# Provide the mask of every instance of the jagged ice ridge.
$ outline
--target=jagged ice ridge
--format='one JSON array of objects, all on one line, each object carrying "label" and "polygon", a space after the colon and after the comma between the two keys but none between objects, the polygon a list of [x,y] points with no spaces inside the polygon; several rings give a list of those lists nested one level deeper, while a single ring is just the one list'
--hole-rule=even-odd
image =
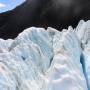
[{"label": "jagged ice ridge", "polygon": [[10,39],[6,40],[0,39],[0,90],[90,90],[90,21],[84,22],[86,21],[81,20],[76,28],[74,30],[70,25],[68,29],[69,30],[63,29],[61,32],[54,29],[55,28],[48,27],[46,31],[44,28],[38,28],[32,27],[25,30],[17,36],[14,40]]}]

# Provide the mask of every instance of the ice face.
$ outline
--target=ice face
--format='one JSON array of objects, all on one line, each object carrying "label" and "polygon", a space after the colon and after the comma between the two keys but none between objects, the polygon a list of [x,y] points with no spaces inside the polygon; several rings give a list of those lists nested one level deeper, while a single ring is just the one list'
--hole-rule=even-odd
[{"label": "ice face", "polygon": [[87,87],[86,81],[85,79],[85,75],[84,77],[82,66],[80,62],[81,49],[79,41],[76,35],[74,30],[70,27],[69,27],[67,31],[61,31],[64,33],[59,32],[54,35],[53,42],[53,46],[54,54],[52,64],[49,71],[48,71],[50,79],[50,84],[51,86],[50,85],[51,90],[88,90]]},{"label": "ice face", "polygon": [[77,27],[74,30],[71,26],[67,29],[69,30],[63,29],[62,32],[59,32],[59,31],[55,29],[50,27],[46,30],[43,28],[38,28],[32,27],[25,30],[17,36],[14,40],[10,39],[6,40],[0,39],[0,90],[89,90],[90,88],[90,66],[89,62],[90,58],[90,21],[84,22],[86,21],[81,20]]},{"label": "ice face", "polygon": [[89,90],[90,90],[90,20],[86,22],[82,21],[79,23],[83,22],[82,23],[81,25],[78,25],[77,30],[78,28],[77,32],[79,40],[80,40],[82,49],[83,59],[84,73],[87,81],[88,89]]}]

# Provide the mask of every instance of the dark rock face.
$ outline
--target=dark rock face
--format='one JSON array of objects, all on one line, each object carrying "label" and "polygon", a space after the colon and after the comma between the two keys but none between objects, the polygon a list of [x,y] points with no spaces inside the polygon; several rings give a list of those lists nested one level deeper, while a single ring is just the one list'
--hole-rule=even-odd
[{"label": "dark rock face", "polygon": [[25,2],[24,3],[13,10],[3,13],[0,14],[0,38],[5,38],[3,39],[11,38],[15,38],[18,34],[19,33],[23,31],[25,29],[32,26],[39,27],[45,27],[43,28],[51,27],[55,28],[59,30],[62,30],[62,28],[66,28],[70,25],[72,25],[74,27],[76,26],[79,21],[79,20],[83,19],[86,20],[90,19],[90,9],[89,4],[90,6],[90,1],[88,0],[28,0]]}]

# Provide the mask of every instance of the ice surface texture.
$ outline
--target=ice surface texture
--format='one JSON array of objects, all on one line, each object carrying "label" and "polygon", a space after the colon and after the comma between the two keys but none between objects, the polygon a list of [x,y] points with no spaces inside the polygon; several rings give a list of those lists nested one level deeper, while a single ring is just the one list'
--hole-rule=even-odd
[{"label": "ice surface texture", "polygon": [[6,40],[0,39],[0,90],[90,90],[90,21],[84,22],[86,21],[81,20],[77,27],[74,30],[71,26],[67,29],[69,30],[64,29],[60,32],[50,27],[46,30],[43,28],[38,28],[32,27],[25,30],[17,36],[14,40],[10,39]]}]

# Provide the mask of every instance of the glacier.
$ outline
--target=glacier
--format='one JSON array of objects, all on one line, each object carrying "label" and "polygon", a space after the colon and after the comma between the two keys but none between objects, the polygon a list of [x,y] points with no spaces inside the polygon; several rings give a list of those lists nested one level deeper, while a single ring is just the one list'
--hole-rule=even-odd
[{"label": "glacier", "polygon": [[90,20],[87,21],[81,20],[77,26],[77,27],[73,29],[70,25],[68,28],[69,29],[63,29],[61,32],[53,28],[49,27],[48,26],[47,30],[43,28],[31,27],[25,30],[21,33],[14,39],[10,39],[4,40],[5,39],[0,39],[0,90],[90,90]]}]

